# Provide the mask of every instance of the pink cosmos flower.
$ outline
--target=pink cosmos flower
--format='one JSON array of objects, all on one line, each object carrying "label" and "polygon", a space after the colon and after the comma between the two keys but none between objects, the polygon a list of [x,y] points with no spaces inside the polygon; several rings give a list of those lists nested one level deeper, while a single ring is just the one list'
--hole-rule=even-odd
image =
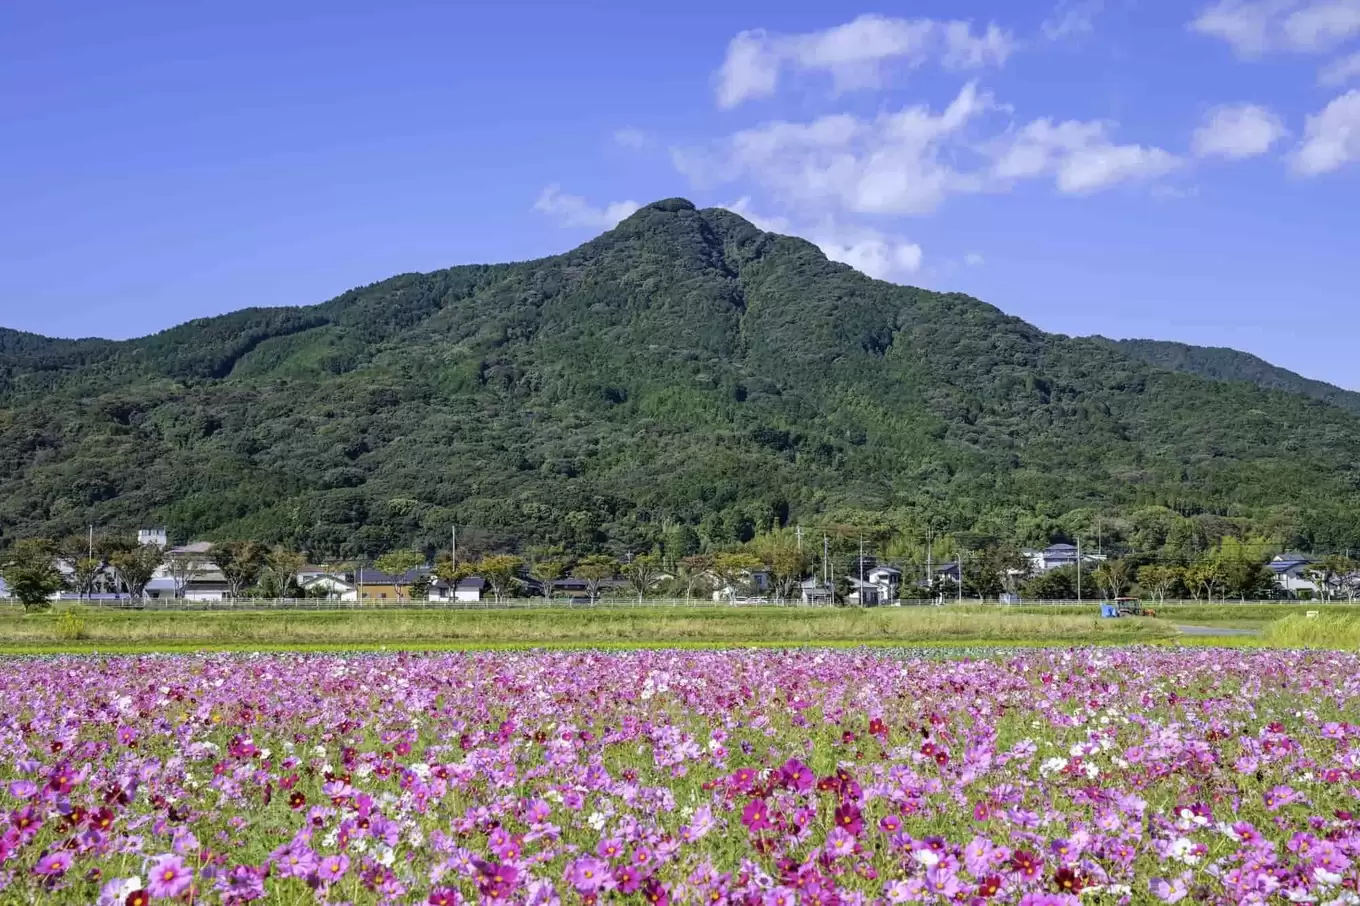
[{"label": "pink cosmos flower", "polygon": [[757,832],[768,829],[773,826],[769,819],[768,806],[764,799],[754,799],[743,808],[741,821],[752,832]]},{"label": "pink cosmos flower", "polygon": [[345,854],[337,854],[322,859],[317,869],[317,876],[323,884],[331,884],[337,882],[345,876],[350,866],[350,859]]},{"label": "pink cosmos flower", "polygon": [[59,851],[43,856],[33,869],[34,874],[49,877],[58,877],[66,873],[71,867],[73,860],[69,852]]},{"label": "pink cosmos flower", "polygon": [[171,899],[179,896],[189,888],[193,879],[193,874],[178,855],[166,854],[155,859],[150,867],[146,889],[152,897]]}]

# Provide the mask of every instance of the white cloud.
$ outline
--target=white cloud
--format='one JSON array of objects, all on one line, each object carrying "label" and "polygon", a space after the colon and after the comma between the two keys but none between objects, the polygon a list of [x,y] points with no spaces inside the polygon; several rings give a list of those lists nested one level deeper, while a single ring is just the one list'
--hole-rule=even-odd
[{"label": "white cloud", "polygon": [[944,110],[937,113],[921,104],[867,119],[841,113],[806,122],[776,121],[736,133],[713,149],[674,149],[675,165],[695,182],[705,186],[747,179],[774,194],[781,204],[812,211],[836,211],[853,214],[914,215],[933,213],[949,196],[1007,190],[1022,179],[1052,178],[1058,190],[1072,195],[1095,192],[1121,182],[1157,178],[1180,165],[1180,158],[1158,147],[1116,143],[1110,138],[1110,123],[1038,120],[996,137],[979,136],[977,124],[986,114],[1005,110],[991,95],[970,82]]},{"label": "white cloud", "polygon": [[1091,33],[1094,29],[1094,19],[1103,9],[1105,0],[1060,0],[1050,16],[1040,26],[1042,34],[1050,41],[1058,41]]},{"label": "white cloud", "polygon": [[1189,25],[1192,30],[1226,41],[1239,56],[1250,59],[1275,51],[1310,53],[1326,52],[1352,36],[1360,33],[1360,0],[1219,0],[1203,10]]},{"label": "white cloud", "polygon": [[592,206],[583,197],[561,193],[560,186],[554,184],[545,188],[533,206],[533,210],[555,218],[565,227],[584,227],[600,229],[610,229],[639,209],[640,205],[633,201],[614,202],[602,208]]},{"label": "white cloud", "polygon": [[1320,71],[1318,80],[1320,85],[1329,86],[1337,86],[1342,85],[1360,76],[1360,50],[1348,56],[1335,60]]},{"label": "white cloud", "polygon": [[985,262],[984,256],[978,252],[967,252],[964,257],[964,264],[970,267],[981,267]]},{"label": "white cloud", "polygon": [[1332,100],[1320,113],[1307,117],[1303,140],[1292,156],[1291,164],[1295,172],[1309,177],[1334,171],[1350,163],[1360,162],[1360,90],[1352,90]]},{"label": "white cloud", "polygon": [[796,228],[786,217],[761,215],[752,210],[749,197],[744,196],[725,208],[743,217],[758,228],[767,232],[802,236],[818,246],[829,259],[846,264],[873,278],[892,281],[898,281],[920,271],[924,253],[919,245],[869,227],[842,224],[829,217],[805,228]]},{"label": "white cloud", "polygon": [[897,282],[920,271],[924,253],[919,245],[899,240],[868,229],[812,235],[812,240],[832,260],[846,264],[873,278]]},{"label": "white cloud", "polygon": [[653,138],[648,132],[634,127],[625,127],[617,130],[613,133],[613,139],[616,144],[622,147],[636,150],[646,148],[652,144]]},{"label": "white cloud", "polygon": [[915,214],[932,212],[949,194],[982,190],[980,180],[956,169],[942,154],[945,144],[960,134],[971,120],[995,106],[991,96],[969,83],[943,112],[936,114],[922,104],[867,120],[844,114],[824,117],[807,123],[777,121],[734,134],[715,151],[678,149],[674,155],[678,167],[696,181],[717,182],[749,177],[789,201],[814,206],[832,205],[854,213]]},{"label": "white cloud", "polygon": [[743,31],[733,38],[717,77],[716,100],[721,108],[731,108],[743,102],[774,95],[784,68],[829,73],[837,92],[877,87],[883,83],[883,66],[890,60],[911,68],[937,57],[948,69],[973,69],[1003,64],[1015,46],[1011,34],[992,24],[975,36],[971,22],[892,18],[865,14],[845,24],[821,31],[794,35],[771,34],[763,30]]},{"label": "white cloud", "polygon": [[1251,104],[1218,106],[1207,113],[1203,123],[1194,133],[1192,139],[1192,151],[1198,157],[1219,157],[1236,160],[1266,153],[1274,143],[1286,135],[1286,130],[1278,116],[1262,106]]},{"label": "white cloud", "polygon": [[1163,175],[1180,166],[1179,158],[1160,148],[1133,144],[1117,145],[1108,138],[1108,123],[1067,121],[1055,125],[1049,118],[1034,120],[1017,132],[992,144],[994,159],[992,177],[1004,183],[1024,179],[1052,175],[1059,190],[1068,194],[1089,194],[1125,181],[1148,179]]}]

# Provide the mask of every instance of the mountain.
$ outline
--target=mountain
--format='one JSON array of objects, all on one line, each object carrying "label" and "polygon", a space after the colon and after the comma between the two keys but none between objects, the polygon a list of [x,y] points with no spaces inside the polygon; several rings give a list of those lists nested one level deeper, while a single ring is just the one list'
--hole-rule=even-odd
[{"label": "mountain", "polygon": [[309,307],[244,310],[127,342],[54,340],[0,331],[0,538],[164,523],[176,539],[246,537],[298,545],[317,558],[376,554],[399,545],[442,546],[453,523],[468,546],[644,549],[664,538],[672,551],[736,542],[777,524],[876,521],[908,535],[965,530],[1034,543],[1088,529],[1100,518],[1138,527],[1167,509],[1195,520],[1196,531],[1267,530],[1295,544],[1360,544],[1360,418],[1337,405],[1156,368],[1110,342],[1049,335],[974,298],[881,283],[828,260],[806,241],[761,232],[737,215],[672,199],[647,206],[607,233],[566,254],[535,261],[398,276]]},{"label": "mountain", "polygon": [[1110,340],[1135,358],[1162,368],[1222,381],[1243,381],[1265,389],[1278,390],[1312,398],[1360,414],[1360,393],[1308,378],[1272,364],[1251,354],[1228,348],[1194,346],[1174,342],[1143,339]]}]

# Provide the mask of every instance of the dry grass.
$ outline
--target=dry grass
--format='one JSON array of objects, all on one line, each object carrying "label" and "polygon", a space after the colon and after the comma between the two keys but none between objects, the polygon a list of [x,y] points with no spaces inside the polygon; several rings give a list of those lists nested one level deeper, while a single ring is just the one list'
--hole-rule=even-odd
[{"label": "dry grass", "polygon": [[600,644],[812,644],[857,642],[883,644],[968,640],[1059,644],[1158,641],[1175,635],[1171,625],[1158,620],[1102,620],[1089,615],[1017,613],[997,610],[986,612],[948,608],[821,609],[718,608],[680,611],[667,609],[606,610],[306,612],[83,612],[81,637],[75,640],[59,614],[11,615],[0,619],[0,647],[10,649],[66,647],[72,650],[135,646],[150,648],[285,646],[532,646]]}]

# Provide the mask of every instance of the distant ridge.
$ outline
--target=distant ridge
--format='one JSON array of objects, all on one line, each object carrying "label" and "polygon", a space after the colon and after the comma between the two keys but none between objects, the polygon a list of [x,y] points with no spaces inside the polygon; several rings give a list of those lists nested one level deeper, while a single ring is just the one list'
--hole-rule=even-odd
[{"label": "distant ridge", "polygon": [[1244,381],[1264,389],[1285,391],[1325,402],[1360,414],[1360,393],[1308,378],[1270,363],[1252,354],[1224,347],[1202,347],[1175,342],[1144,339],[1110,340],[1133,357],[1162,368],[1222,381]]},{"label": "distant ridge", "polygon": [[165,525],[175,540],[241,538],[288,544],[321,559],[373,555],[404,546],[441,550],[457,524],[460,550],[550,547],[629,554],[664,543],[671,552],[734,544],[779,525],[880,525],[913,535],[964,531],[1036,545],[1102,524],[1155,539],[1179,526],[1203,549],[1225,534],[1269,531],[1290,546],[1360,547],[1360,424],[1352,394],[1326,387],[1334,406],[1257,387],[1288,372],[1210,368],[1194,355],[1166,356],[1159,348],[1048,334],[975,298],[878,282],[833,261],[805,240],[762,232],[733,212],[671,199],[645,206],[610,231],[565,254],[534,261],[399,275],[309,307],[245,309],[127,341],[62,341],[0,330],[0,547],[17,537]]}]

